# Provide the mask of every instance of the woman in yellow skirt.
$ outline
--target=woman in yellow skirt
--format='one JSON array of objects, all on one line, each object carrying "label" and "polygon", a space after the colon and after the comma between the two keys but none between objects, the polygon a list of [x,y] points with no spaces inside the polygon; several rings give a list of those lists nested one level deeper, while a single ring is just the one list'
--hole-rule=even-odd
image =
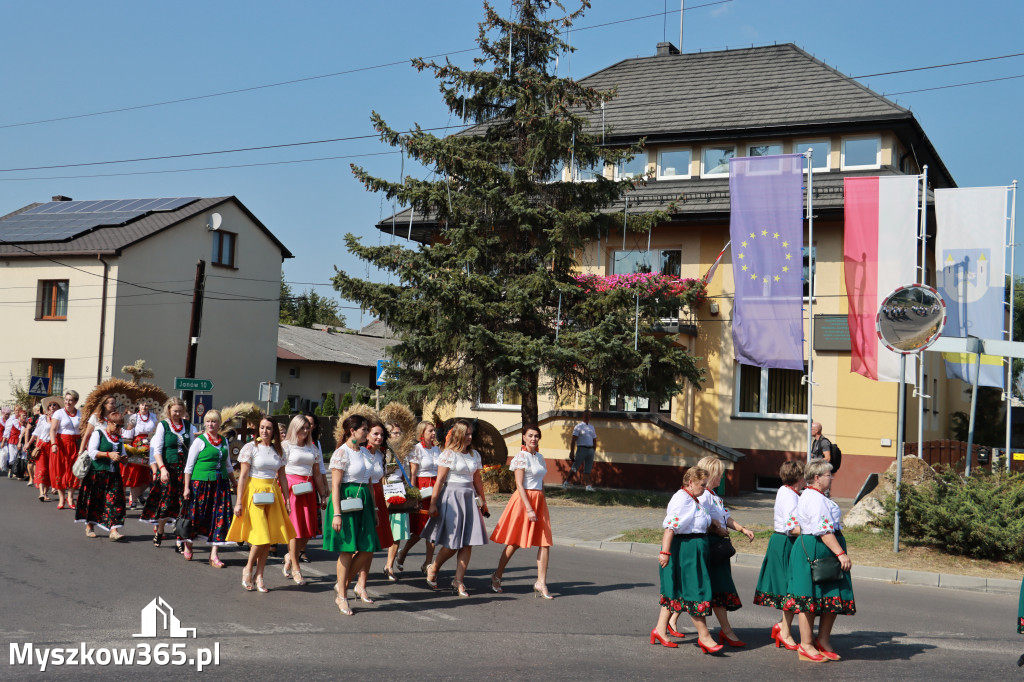
[{"label": "woman in yellow skirt", "polygon": [[286,544],[297,536],[290,518],[290,500],[282,491],[288,490],[283,453],[279,432],[274,422],[266,416],[259,423],[257,439],[245,445],[239,454],[240,472],[237,501],[234,510],[234,517],[227,535],[228,542],[248,542],[251,546],[247,563],[242,574],[242,585],[248,591],[255,589],[264,594],[269,591],[264,582],[264,570],[271,545]]}]

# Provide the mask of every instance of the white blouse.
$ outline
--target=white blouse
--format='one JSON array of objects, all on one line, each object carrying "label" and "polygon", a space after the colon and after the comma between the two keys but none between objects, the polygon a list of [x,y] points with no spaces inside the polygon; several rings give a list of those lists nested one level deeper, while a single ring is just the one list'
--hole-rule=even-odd
[{"label": "white blouse", "polygon": [[323,458],[318,444],[313,443],[302,446],[294,445],[287,440],[282,444],[284,449],[286,465],[286,474],[296,476],[311,477],[313,473],[313,466],[318,465],[321,474],[326,475],[326,470],[323,463]]},{"label": "white blouse", "polygon": [[440,455],[440,450],[436,445],[426,449],[421,442],[416,444],[412,453],[408,456],[407,461],[418,465],[417,476],[424,477],[437,477],[437,460]]},{"label": "white blouse", "polygon": [[778,489],[774,509],[774,531],[781,533],[788,534],[798,525],[796,517],[797,507],[801,496],[789,486],[785,485]]},{"label": "white blouse", "polygon": [[729,511],[724,506],[722,499],[709,489],[706,489],[704,493],[698,498],[700,502],[708,511],[712,519],[718,521],[724,530],[727,526],[727,522],[731,515]]},{"label": "white blouse", "polygon": [[65,409],[61,408],[55,412],[53,418],[58,422],[57,431],[57,435],[80,435],[81,410],[77,410],[74,416],[69,416]]},{"label": "white blouse", "polygon": [[38,421],[37,425],[33,432],[33,434],[40,443],[49,443],[50,423],[46,415],[42,415]]},{"label": "white blouse", "polygon": [[383,466],[373,456],[369,451],[362,447],[357,451],[352,449],[350,445],[346,443],[337,449],[332,456],[329,468],[344,471],[342,482],[359,483],[369,483],[372,476],[379,480],[383,475]]},{"label": "white blouse", "polygon": [[380,482],[385,472],[384,459],[381,451],[377,451],[372,454],[374,462],[373,472],[370,477],[370,482],[374,484]]},{"label": "white blouse", "polygon": [[711,523],[711,517],[707,509],[704,505],[697,502],[687,490],[681,489],[673,495],[666,509],[666,516],[662,524],[663,528],[670,529],[677,535],[688,534],[702,534],[706,533]]},{"label": "white blouse", "polygon": [[437,459],[437,466],[449,468],[447,480],[452,483],[472,483],[475,472],[481,469],[482,464],[480,454],[474,449],[468,454],[456,452],[452,450],[444,450]]},{"label": "white blouse", "polygon": [[273,447],[256,443],[252,441],[242,447],[237,459],[239,463],[250,463],[249,475],[253,478],[266,479],[277,479],[279,469],[284,465],[284,459]]},{"label": "white blouse", "polygon": [[523,488],[529,490],[543,490],[543,483],[547,470],[546,464],[543,457],[539,452],[534,455],[525,450],[521,450],[513,459],[510,465],[510,470],[515,471],[521,469],[524,471],[524,475]]},{"label": "white blouse", "polygon": [[146,435],[148,436],[154,432],[159,420],[151,413],[147,413],[147,418],[144,420],[139,414],[131,415],[134,422],[131,429],[125,430],[126,436],[130,440],[140,435]]},{"label": "white blouse", "polygon": [[841,530],[841,512],[839,506],[814,488],[807,487],[801,495],[797,508],[796,517],[801,529],[801,534],[807,534],[818,536],[836,532]]},{"label": "white blouse", "polygon": [[[101,433],[101,429],[95,429],[90,436],[87,447],[86,452],[91,459],[95,460],[99,452]],[[116,454],[123,455],[124,453],[121,440],[114,441],[108,434],[104,433],[108,440],[114,447],[116,451],[104,454]]]},{"label": "white blouse", "polygon": [[[164,422],[159,420],[150,436],[150,464],[156,464],[156,454],[163,455],[165,435]],[[188,432],[189,443],[194,442],[196,437],[199,433],[194,424],[189,423]],[[184,439],[186,428],[185,430],[183,421],[183,428],[181,432],[174,431]],[[178,453],[180,457],[185,457],[187,453],[184,450]],[[174,428],[172,423],[172,432]]]}]

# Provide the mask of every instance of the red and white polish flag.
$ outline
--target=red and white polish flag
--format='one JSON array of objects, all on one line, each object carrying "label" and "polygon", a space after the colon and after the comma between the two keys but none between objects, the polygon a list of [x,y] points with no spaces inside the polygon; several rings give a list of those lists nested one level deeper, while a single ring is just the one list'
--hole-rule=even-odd
[{"label": "red and white polish flag", "polygon": [[[903,176],[844,178],[845,208],[844,267],[848,301],[848,322],[851,340],[851,371],[877,381],[899,381],[899,356],[885,348],[876,333],[876,319],[881,303],[895,288],[918,282],[917,269],[918,194],[919,176]],[[913,384],[913,370],[910,364],[907,369],[907,382]]]}]

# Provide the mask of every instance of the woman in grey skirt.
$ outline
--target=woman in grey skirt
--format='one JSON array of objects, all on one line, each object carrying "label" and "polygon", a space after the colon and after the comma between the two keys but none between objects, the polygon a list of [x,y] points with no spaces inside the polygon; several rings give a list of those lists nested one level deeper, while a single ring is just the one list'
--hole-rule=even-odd
[{"label": "woman in grey skirt", "polygon": [[[421,535],[440,548],[433,563],[427,567],[427,584],[436,590],[438,572],[446,561],[457,554],[457,566],[452,588],[462,597],[469,597],[464,584],[464,578],[470,559],[473,546],[488,544],[487,533],[481,512],[489,514],[482,483],[480,454],[471,448],[473,432],[471,424],[461,419],[456,421],[447,434],[445,449],[437,460],[438,472],[429,511],[430,518]],[[480,501],[479,509],[476,500]]]}]

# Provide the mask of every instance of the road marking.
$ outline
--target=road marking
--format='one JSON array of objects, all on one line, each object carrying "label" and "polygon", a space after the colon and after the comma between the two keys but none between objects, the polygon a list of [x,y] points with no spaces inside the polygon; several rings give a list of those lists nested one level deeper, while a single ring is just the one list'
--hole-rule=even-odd
[{"label": "road marking", "polygon": [[417,609],[416,604],[397,598],[389,597],[388,601],[404,605],[408,613],[419,620],[424,620],[433,621],[432,616],[445,620],[454,621],[461,620],[458,618],[434,609]]}]

